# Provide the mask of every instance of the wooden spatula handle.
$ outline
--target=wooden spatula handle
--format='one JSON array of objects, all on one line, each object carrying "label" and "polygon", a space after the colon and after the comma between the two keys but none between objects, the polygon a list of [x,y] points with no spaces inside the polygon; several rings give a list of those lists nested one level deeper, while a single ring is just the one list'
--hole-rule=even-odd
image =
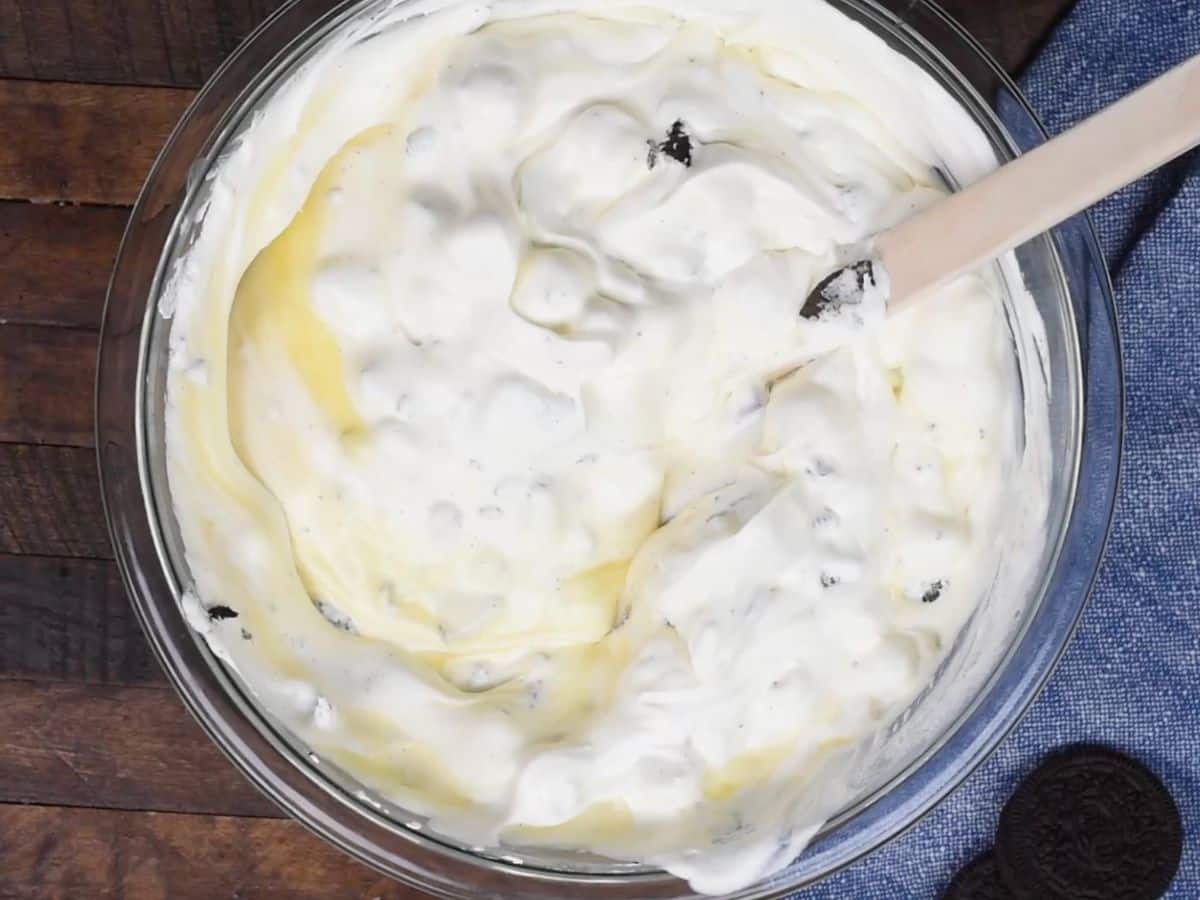
[{"label": "wooden spatula handle", "polygon": [[951,197],[878,236],[875,248],[890,277],[892,311],[912,298],[1023,243],[1200,143],[1200,59],[1198,55],[1074,128],[1004,166]]}]

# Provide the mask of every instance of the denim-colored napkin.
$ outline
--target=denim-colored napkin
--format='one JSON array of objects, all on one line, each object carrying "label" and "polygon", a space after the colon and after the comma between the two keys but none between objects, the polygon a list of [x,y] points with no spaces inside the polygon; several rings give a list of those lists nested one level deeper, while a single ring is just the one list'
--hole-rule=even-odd
[{"label": "denim-colored napkin", "polygon": [[[1200,899],[1200,154],[1194,153],[1100,204],[1092,213],[1114,280],[1125,364],[1127,412],[1124,469],[1113,533],[1097,587],[1078,634],[1049,685],[1015,731],[967,782],[912,831],[840,874],[796,895],[795,900],[932,900],[940,895],[958,868],[991,845],[1000,808],[1018,782],[1055,748],[1079,742],[1107,744],[1139,758],[1162,777],[1182,810],[1185,829],[1184,860],[1167,897],[1176,900]],[[1200,50],[1200,0],[1079,0],[1024,76],[1023,88],[1052,133],[1060,132]]]}]

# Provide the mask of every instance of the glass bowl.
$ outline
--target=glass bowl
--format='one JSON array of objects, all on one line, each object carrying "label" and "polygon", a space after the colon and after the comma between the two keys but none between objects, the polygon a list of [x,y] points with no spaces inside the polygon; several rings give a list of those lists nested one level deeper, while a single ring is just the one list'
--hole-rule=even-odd
[{"label": "glass bowl", "polygon": [[[129,222],[110,286],[102,328],[96,402],[98,456],[105,509],[121,573],[150,644],[192,714],[240,770],[281,808],[318,834],[384,874],[442,897],[683,899],[697,896],[685,883],[658,870],[581,855],[541,850],[475,851],[431,832],[424,821],[373,796],[350,776],[317,757],[273,721],[184,620],[179,597],[190,581],[166,487],[163,423],[169,321],[158,312],[159,292],[172,260],[188,247],[202,218],[210,167],[246,123],[248,111],[271,95],[324,34],[374,0],[292,0],[266,21],[217,72],[179,122],[147,180]],[[909,827],[965,779],[1011,729],[1043,686],[1064,650],[1087,600],[1108,532],[1118,476],[1122,425],[1122,374],[1111,289],[1098,244],[1086,217],[1079,217],[1019,248],[1017,262],[1044,322],[1046,342],[1038,359],[1020,359],[1024,372],[1037,365],[1049,386],[1051,473],[1049,524],[1031,595],[1014,604],[982,603],[933,682],[902,717],[893,748],[853,801],[828,823],[806,851],[785,871],[729,897],[778,899],[851,863]],[[1031,109],[999,66],[948,16],[927,0],[830,0],[924,69],[970,112],[1003,160],[1038,145],[1046,136]]]}]

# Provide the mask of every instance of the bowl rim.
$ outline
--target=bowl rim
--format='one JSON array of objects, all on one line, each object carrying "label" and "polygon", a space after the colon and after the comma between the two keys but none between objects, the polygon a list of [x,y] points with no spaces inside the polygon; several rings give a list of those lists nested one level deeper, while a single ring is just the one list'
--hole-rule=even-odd
[{"label": "bowl rim", "polygon": [[[245,777],[294,819],[355,858],[400,881],[450,897],[462,896],[461,871],[446,873],[446,863],[465,863],[476,876],[469,889],[479,891],[516,884],[530,896],[556,896],[566,886],[577,896],[614,896],[614,889],[634,889],[629,897],[693,897],[681,881],[658,870],[596,875],[555,872],[473,854],[409,829],[401,829],[304,766],[290,743],[213,660],[178,608],[179,587],[168,568],[154,505],[145,444],[145,361],[164,263],[178,235],[180,215],[194,195],[199,170],[190,167],[185,186],[161,184],[173,150],[197,128],[207,128],[206,144],[224,131],[230,117],[245,111],[256,79],[238,83],[247,68],[267,71],[300,44],[356,15],[363,0],[345,0],[317,11],[318,0],[289,0],[264,21],[214,73],[184,113],[157,158],[138,196],[117,255],[101,321],[95,399],[96,447],[103,508],[121,578],[154,653],[191,715]],[[854,807],[856,814],[873,816],[877,827],[854,852],[834,859],[817,874],[785,871],[730,897],[776,897],[837,872],[913,827],[990,756],[1040,694],[1066,649],[1090,598],[1111,528],[1119,480],[1124,421],[1123,362],[1111,283],[1094,228],[1085,214],[1054,232],[1053,249],[1059,255],[1067,228],[1081,241],[1099,289],[1081,326],[1075,290],[1068,290],[1080,383],[1076,469],[1067,514],[1038,604],[975,699],[956,719],[943,738]],[[932,0],[914,0],[908,5],[934,17],[989,69],[1045,139],[1045,127],[1010,77],[976,40]],[[137,335],[116,314],[132,283],[140,284],[135,266],[145,259],[148,226],[165,235],[148,289],[133,292],[143,308]],[[860,7],[906,33],[951,72],[958,71],[919,31],[873,0],[836,0],[836,4]],[[1052,611],[1053,640],[1041,647],[1028,647],[1033,620]],[[1113,365],[1106,371],[1086,371],[1094,349],[1078,339],[1081,331],[1098,340]],[[933,786],[928,769],[954,740],[965,744]],[[1017,664],[1024,667],[1015,693],[994,696]],[[247,66],[250,56],[272,39],[278,45],[263,65]],[[1097,448],[1088,425],[1092,414],[1108,416]],[[1069,585],[1058,585],[1068,543],[1073,544]],[[1069,592],[1076,602],[1045,609],[1055,590]],[[886,822],[890,809],[904,809],[901,822]],[[299,11],[310,19],[288,34]],[[219,120],[203,124],[215,102]],[[988,706],[987,719],[969,731]],[[208,664],[197,679],[197,663]]]}]

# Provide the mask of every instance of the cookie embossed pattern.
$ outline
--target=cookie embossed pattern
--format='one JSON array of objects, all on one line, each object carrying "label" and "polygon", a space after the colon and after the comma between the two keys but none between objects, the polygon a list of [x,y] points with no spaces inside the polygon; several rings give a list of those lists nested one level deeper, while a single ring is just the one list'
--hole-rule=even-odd
[{"label": "cookie embossed pattern", "polygon": [[1069,900],[1076,897],[1117,898],[1124,900],[1156,900],[1166,891],[1179,866],[1183,848],[1183,829],[1178,809],[1163,784],[1143,765],[1125,756],[1099,747],[1068,751],[1051,758],[1018,788],[1001,815],[996,850],[1000,870],[1020,900]]},{"label": "cookie embossed pattern", "polygon": [[986,852],[956,874],[941,900],[1158,900],[1168,890],[1178,870],[1183,853],[1184,831],[1180,812],[1169,792],[1155,775],[1138,761],[1111,749],[1098,746],[1079,746],[1055,752],[1022,782],[1002,810],[995,849]]}]

